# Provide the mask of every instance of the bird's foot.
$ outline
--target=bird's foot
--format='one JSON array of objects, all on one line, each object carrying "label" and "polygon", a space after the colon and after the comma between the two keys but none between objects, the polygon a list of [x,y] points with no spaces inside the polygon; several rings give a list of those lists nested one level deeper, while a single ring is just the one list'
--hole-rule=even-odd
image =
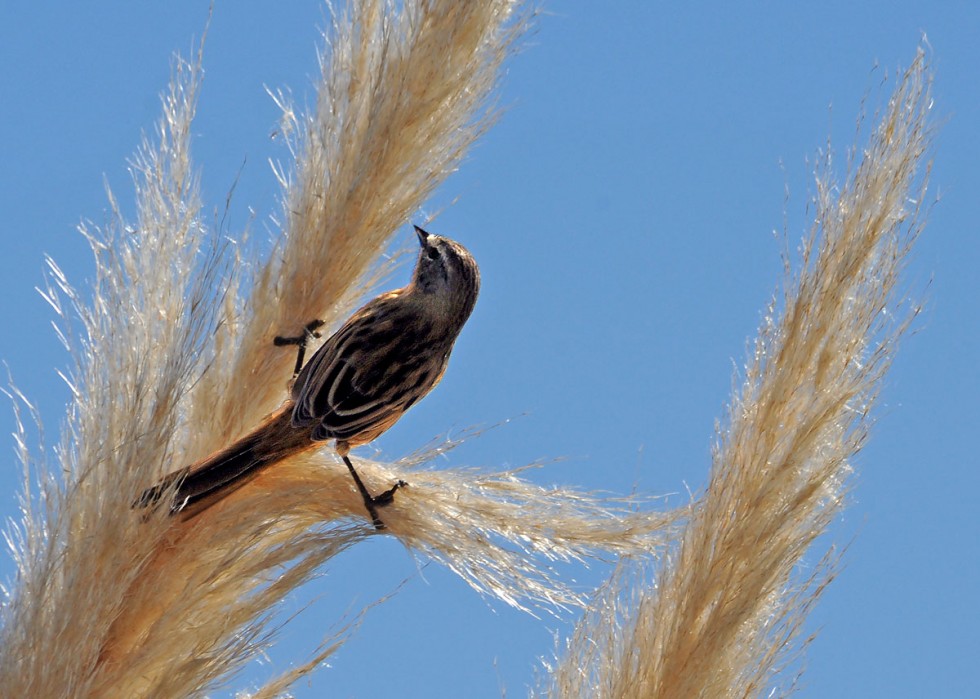
[{"label": "bird's foot", "polygon": [[317,330],[324,325],[324,321],[316,319],[306,325],[301,335],[288,337],[284,336],[278,336],[274,337],[273,342],[275,346],[283,346],[294,345],[298,346],[297,360],[295,366],[293,376],[294,380],[302,368],[307,345],[312,339],[320,338],[321,334]]},{"label": "bird's foot", "polygon": [[393,487],[371,498],[373,506],[385,506],[392,503],[394,500],[394,495],[397,490],[408,485],[406,481],[402,480],[398,480]]},{"label": "bird's foot", "polygon": [[321,334],[317,330],[324,325],[324,321],[316,319],[304,326],[303,334],[295,336],[276,336],[273,341],[274,345],[278,346],[299,345],[304,345],[312,338],[320,338]]},{"label": "bird's foot", "polygon": [[391,488],[376,496],[365,496],[364,500],[366,508],[372,519],[372,523],[377,531],[384,531],[387,527],[380,518],[377,511],[377,507],[382,507],[391,504],[394,500],[394,494],[400,488],[408,485],[406,481],[400,480]]}]

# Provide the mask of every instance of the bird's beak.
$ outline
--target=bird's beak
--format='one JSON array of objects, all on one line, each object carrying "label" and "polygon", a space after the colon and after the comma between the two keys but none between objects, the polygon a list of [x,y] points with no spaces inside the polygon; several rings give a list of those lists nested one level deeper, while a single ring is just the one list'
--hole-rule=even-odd
[{"label": "bird's beak", "polygon": [[414,225],[415,230],[419,240],[420,246],[424,248],[428,246],[428,239],[430,234],[418,226]]}]

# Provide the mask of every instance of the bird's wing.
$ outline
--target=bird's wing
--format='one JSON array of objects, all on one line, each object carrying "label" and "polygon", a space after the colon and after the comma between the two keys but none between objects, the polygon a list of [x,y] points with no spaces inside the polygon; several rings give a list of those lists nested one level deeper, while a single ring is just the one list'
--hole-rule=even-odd
[{"label": "bird's wing", "polygon": [[320,348],[297,378],[294,388],[293,425],[304,426],[320,423],[313,438],[346,440],[363,433],[379,434],[394,422],[407,407],[430,390],[441,376],[444,366],[441,361],[433,363],[431,348],[421,347],[419,339],[431,336],[429,329],[418,327],[419,320],[416,314],[398,313],[398,305],[372,302],[354,316]]}]

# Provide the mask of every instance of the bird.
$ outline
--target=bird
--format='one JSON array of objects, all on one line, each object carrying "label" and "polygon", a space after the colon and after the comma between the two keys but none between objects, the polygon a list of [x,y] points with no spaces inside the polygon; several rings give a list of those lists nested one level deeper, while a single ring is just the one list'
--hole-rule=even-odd
[{"label": "bird", "polygon": [[380,495],[370,495],[349,457],[350,449],[376,439],[441,381],[457,338],[475,306],[480,286],[479,266],[463,245],[414,226],[420,248],[412,279],[406,286],[377,296],[353,314],[303,365],[306,343],[319,335],[320,320],[309,323],[299,337],[275,337],[275,345],[299,345],[296,369],[289,396],[280,407],[247,435],[202,461],[176,471],[142,492],[133,507],[146,507],[157,504],[168,492],[173,496],[169,504],[171,514],[203,511],[252,479],[259,472],[291,456],[333,440],[335,450],[346,465],[376,529],[385,529],[377,509],[392,502],[396,491],[407,484],[400,480]]}]

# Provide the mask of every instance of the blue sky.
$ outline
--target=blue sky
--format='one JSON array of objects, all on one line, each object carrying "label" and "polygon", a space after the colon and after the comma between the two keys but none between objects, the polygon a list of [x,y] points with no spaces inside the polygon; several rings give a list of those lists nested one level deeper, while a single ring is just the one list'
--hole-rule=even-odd
[{"label": "blue sky", "polygon": [[[967,696],[980,644],[980,553],[976,495],[980,487],[974,436],[980,421],[979,240],[976,210],[980,155],[980,12],[970,3],[876,2],[701,4],[552,2],[508,67],[500,95],[506,114],[425,208],[444,211],[430,229],[464,241],[482,265],[483,291],[441,386],[377,443],[382,456],[397,457],[447,432],[514,419],[451,453],[452,463],[498,468],[561,457],[531,478],[614,492],[672,493],[676,504],[706,482],[713,425],[729,399],[732,378],[781,276],[780,243],[772,234],[786,223],[792,246],[804,233],[814,154],[831,140],[843,165],[863,97],[879,103],[882,78],[909,64],[925,34],[935,72],[935,114],[942,127],[936,142],[931,191],[940,195],[908,269],[908,287],[928,302],[887,378],[870,443],[858,457],[851,506],[834,526],[832,540],[849,546],[845,568],[808,622],[820,635],[810,648],[802,696]],[[5,3],[0,10],[0,205],[6,224],[0,236],[0,352],[19,387],[38,404],[53,440],[68,393],[55,371],[68,363],[50,327],[52,312],[36,293],[48,252],[78,284],[92,277],[91,256],[75,228],[81,219],[107,220],[104,179],[126,207],[132,199],[125,162],[157,117],[173,51],[188,52],[207,19],[207,1],[165,3]],[[480,598],[449,572],[416,561],[394,540],[379,537],[333,562],[323,579],[288,604],[287,613],[314,602],[284,633],[268,664],[251,666],[232,686],[245,688],[297,659],[342,615],[408,582],[321,671],[295,688],[296,696],[523,696],[539,657],[552,654],[554,632],[567,633],[573,618],[539,620]],[[282,143],[271,139],[278,111],[262,87],[291,87],[300,100],[309,99],[324,8],[318,0],[280,2],[217,2],[205,52],[205,77],[194,146],[208,205],[219,208],[241,169],[229,226],[261,229],[279,209],[268,158],[287,158]],[[15,516],[16,463],[11,455],[0,463],[0,515]],[[574,571],[583,585],[597,584],[606,570]]]}]

